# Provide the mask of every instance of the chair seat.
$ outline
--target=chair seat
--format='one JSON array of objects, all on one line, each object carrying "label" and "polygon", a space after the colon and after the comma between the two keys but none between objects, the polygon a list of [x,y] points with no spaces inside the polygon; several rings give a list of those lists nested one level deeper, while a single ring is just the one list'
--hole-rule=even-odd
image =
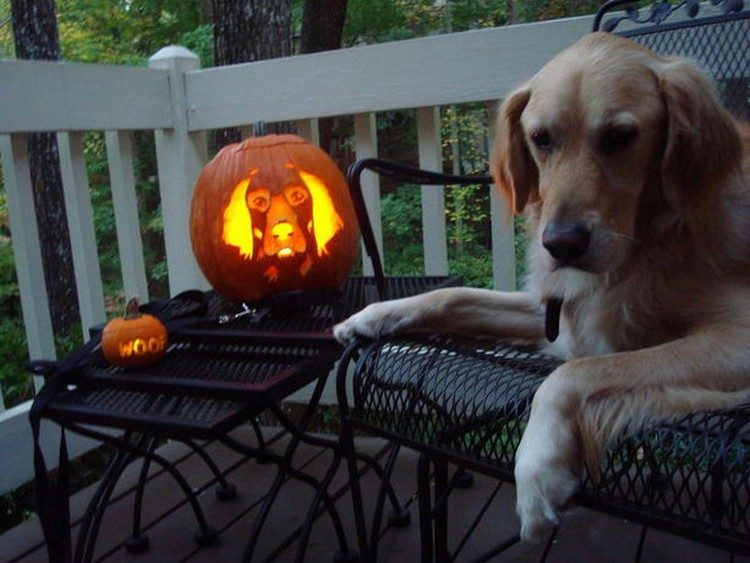
[{"label": "chair seat", "polygon": [[[546,375],[561,362],[527,348],[504,344],[488,344],[441,337],[380,340],[362,348],[354,376],[354,407],[351,417],[366,429],[417,449],[446,457],[449,461],[507,480],[512,480],[515,454],[528,418],[532,396]],[[703,412],[655,424],[616,440],[607,450],[600,474],[583,477],[577,501],[584,505],[740,552],[750,553],[750,406],[724,412]]]}]

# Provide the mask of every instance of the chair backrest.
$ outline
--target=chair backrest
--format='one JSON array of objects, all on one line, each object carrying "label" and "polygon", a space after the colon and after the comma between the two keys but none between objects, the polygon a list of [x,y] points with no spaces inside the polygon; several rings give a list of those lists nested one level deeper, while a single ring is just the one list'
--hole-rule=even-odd
[{"label": "chair backrest", "polygon": [[723,104],[736,116],[743,119],[750,119],[750,10],[742,0],[712,0],[706,3],[695,0],[683,0],[679,2],[659,1],[648,7],[638,8],[633,0],[612,0],[602,5],[595,18],[593,31],[605,31],[628,37],[663,55],[675,55],[692,59],[715,79]]},{"label": "chair backrest", "polygon": [[389,298],[385,277],[383,264],[366,206],[361,184],[361,175],[366,170],[401,181],[422,185],[470,185],[474,184],[489,185],[492,181],[491,177],[473,176],[457,176],[423,170],[393,162],[371,158],[358,160],[351,165],[347,174],[348,183],[359,222],[365,250],[371,261],[378,291],[378,296],[381,301]]}]

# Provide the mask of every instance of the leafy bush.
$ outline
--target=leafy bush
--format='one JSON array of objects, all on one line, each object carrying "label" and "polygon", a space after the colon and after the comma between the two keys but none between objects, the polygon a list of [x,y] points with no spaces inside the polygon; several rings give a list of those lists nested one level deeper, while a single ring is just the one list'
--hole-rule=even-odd
[{"label": "leafy bush", "polygon": [[22,367],[23,363],[28,357],[26,337],[23,324],[19,318],[3,318],[0,322],[0,381],[2,385],[3,399],[6,407],[13,406],[31,398],[34,392],[32,377]]},{"label": "leafy bush", "polygon": [[422,249],[422,227],[421,223],[420,190],[418,186],[411,184],[405,184],[397,187],[395,191],[384,195],[381,199],[381,206],[385,267],[388,275],[420,275],[424,270],[424,265]]}]

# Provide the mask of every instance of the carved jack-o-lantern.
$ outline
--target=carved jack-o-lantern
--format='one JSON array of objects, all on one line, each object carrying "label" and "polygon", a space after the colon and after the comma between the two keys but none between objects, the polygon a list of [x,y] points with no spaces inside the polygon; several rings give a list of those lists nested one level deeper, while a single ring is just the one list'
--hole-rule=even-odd
[{"label": "carved jack-o-lantern", "polygon": [[139,312],[139,304],[137,296],[128,301],[124,318],[116,318],[109,321],[103,329],[101,341],[101,349],[106,360],[114,365],[127,368],[134,368],[152,364],[159,361],[165,354],[168,340],[166,327],[154,316]]},{"label": "carved jack-o-lantern", "polygon": [[193,251],[206,278],[218,292],[235,301],[252,301],[271,294],[292,290],[342,286],[353,268],[358,232],[355,215],[344,177],[332,159],[324,152],[300,137],[293,135],[267,135],[224,147],[202,171],[197,182],[192,203],[190,228]]}]

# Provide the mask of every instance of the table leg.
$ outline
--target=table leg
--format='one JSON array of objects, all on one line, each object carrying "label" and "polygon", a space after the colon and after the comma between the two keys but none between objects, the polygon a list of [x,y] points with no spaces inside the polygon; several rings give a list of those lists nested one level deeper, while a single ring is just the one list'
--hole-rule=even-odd
[{"label": "table leg", "polygon": [[432,563],[434,556],[434,545],[432,515],[432,495],[430,485],[430,459],[429,455],[423,452],[419,457],[417,469],[418,491],[419,518],[420,532],[420,558],[422,563]]},{"label": "table leg", "polygon": [[165,469],[173,478],[184,493],[196,517],[200,529],[194,535],[195,540],[201,545],[208,545],[215,542],[219,533],[213,528],[207,525],[202,509],[197,501],[195,493],[180,472],[167,460],[155,453],[122,440],[90,429],[76,424],[68,424],[69,429],[79,434],[111,445],[117,449],[145,459],[150,459]]},{"label": "table leg", "polygon": [[[303,472],[296,472],[292,466],[293,457],[300,442],[304,440],[320,443],[333,448],[335,455],[338,455],[337,444],[332,441],[323,441],[310,437],[306,437],[305,433],[318,405],[327,380],[327,374],[319,377],[311,397],[298,425],[294,425],[275,404],[270,408],[285,428],[290,431],[291,437],[283,456],[277,462],[279,469],[276,477],[264,500],[259,513],[254,522],[251,533],[243,554],[243,561],[250,561],[252,557],[263,526],[269,514],[274,502],[284,483],[289,476],[297,476]],[[340,456],[334,465],[329,468],[330,478],[321,482],[313,479],[316,484],[316,499],[323,499],[334,523],[342,551],[347,552],[348,547],[339,516],[337,511],[327,492],[327,487],[340,460]],[[310,509],[314,513],[320,500]],[[298,552],[304,554],[305,544]],[[309,530],[308,537],[301,537],[300,541],[309,539]],[[222,440],[225,444],[232,441]]]},{"label": "table leg", "polygon": [[447,484],[447,461],[438,458],[433,460],[433,464],[435,469],[434,479],[435,515],[434,513],[435,556],[437,562],[446,562],[450,560],[450,554],[448,548],[448,504],[449,490]]},{"label": "table leg", "polygon": [[110,493],[125,467],[129,461],[129,455],[125,452],[118,450],[114,458],[110,463],[102,477],[96,490],[89,503],[79,528],[79,535],[74,556],[74,561],[83,561],[87,552],[92,552],[93,548],[89,549],[89,544],[94,542],[92,527],[99,529],[95,522],[102,517],[102,502],[108,502]]}]

